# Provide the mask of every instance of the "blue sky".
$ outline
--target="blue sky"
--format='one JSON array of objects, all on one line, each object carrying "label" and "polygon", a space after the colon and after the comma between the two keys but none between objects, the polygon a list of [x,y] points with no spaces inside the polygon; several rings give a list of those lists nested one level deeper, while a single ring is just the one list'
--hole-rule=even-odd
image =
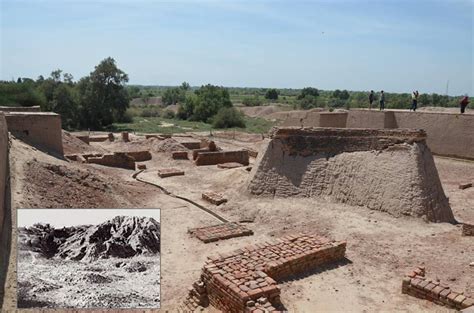
[{"label": "blue sky", "polygon": [[352,1],[317,1],[200,1],[102,0],[90,1],[68,0],[1,0],[1,56],[0,79],[9,80],[13,78],[45,76],[58,67],[78,79],[87,74],[103,59],[111,55],[130,78],[130,84],[159,85],[179,85],[183,80],[195,85],[210,83],[225,86],[299,88],[310,86],[322,89],[377,90],[382,89],[393,92],[409,92],[417,88],[420,92],[435,92],[444,94],[449,79],[449,94],[473,94],[473,0]]}]

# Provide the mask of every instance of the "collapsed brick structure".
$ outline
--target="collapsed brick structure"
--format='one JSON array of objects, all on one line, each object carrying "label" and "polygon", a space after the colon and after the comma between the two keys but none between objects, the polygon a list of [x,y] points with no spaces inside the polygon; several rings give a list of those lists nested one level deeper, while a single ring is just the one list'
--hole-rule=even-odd
[{"label": "collapsed brick structure", "polygon": [[453,214],[443,190],[431,153],[425,144],[426,134],[423,130],[393,129],[354,129],[289,127],[287,128],[274,128],[271,134],[271,140],[267,142],[257,160],[249,179],[248,189],[251,194],[258,196],[287,197],[329,197],[335,201],[386,212],[396,217],[406,215],[425,218],[434,222],[455,222]]},{"label": "collapsed brick structure", "polygon": [[474,236],[474,224],[463,223],[462,228],[462,235],[465,236]]},{"label": "collapsed brick structure", "polygon": [[215,192],[206,192],[202,193],[202,199],[203,199],[215,205],[219,205],[228,201],[222,194],[219,194]]},{"label": "collapsed brick structure", "polygon": [[159,169],[158,172],[157,171],[159,177],[164,178],[174,176],[181,176],[185,174],[184,171],[180,170],[176,168],[168,168],[164,169]]},{"label": "collapsed brick structure", "polygon": [[474,306],[474,298],[467,297],[461,293],[453,291],[447,286],[438,281],[430,280],[425,278],[425,271],[424,267],[419,267],[410,273],[403,279],[402,286],[402,293],[433,302],[439,305],[459,310]]},{"label": "collapsed brick structure", "polygon": [[105,154],[101,156],[97,157],[93,156],[87,158],[87,163],[91,163],[103,165],[107,166],[116,167],[135,170],[135,159],[126,153],[124,152],[116,152],[112,154]]},{"label": "collapsed brick structure", "polygon": [[245,165],[249,165],[249,156],[248,151],[240,150],[236,151],[226,151],[204,152],[198,152],[195,160],[195,164],[199,166],[208,165],[214,165],[224,163],[234,162],[239,163]]},{"label": "collapsed brick structure", "polygon": [[184,303],[184,310],[194,311],[198,306],[206,306],[210,304],[223,312],[258,312],[262,306],[269,311],[275,311],[281,306],[280,297],[280,290],[276,281],[310,271],[320,266],[343,260],[347,243],[334,241],[312,234],[299,234],[295,236],[287,236],[280,239],[242,248],[227,254],[221,254],[216,257],[210,257],[203,268],[200,281],[195,283]]},{"label": "collapsed brick structure", "polygon": [[231,222],[221,224],[198,228],[193,228],[188,230],[188,233],[197,238],[205,243],[215,242],[215,241],[228,239],[237,237],[253,235],[253,231],[248,229],[244,226],[237,223]]}]

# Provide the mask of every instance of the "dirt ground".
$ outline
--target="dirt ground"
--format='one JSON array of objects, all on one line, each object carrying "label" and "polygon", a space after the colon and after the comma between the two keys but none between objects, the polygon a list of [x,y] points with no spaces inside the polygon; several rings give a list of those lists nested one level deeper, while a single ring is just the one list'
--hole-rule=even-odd
[{"label": "dirt ground", "polygon": [[[161,208],[161,311],[175,312],[187,293],[187,289],[198,279],[207,256],[230,251],[246,245],[302,231],[313,231],[333,239],[347,241],[347,262],[341,266],[307,274],[281,283],[281,300],[289,312],[368,312],[379,311],[402,312],[431,312],[450,311],[431,303],[401,294],[401,286],[403,275],[419,265],[425,265],[428,277],[439,278],[453,289],[474,296],[474,267],[468,265],[474,261],[474,246],[472,237],[462,237],[460,225],[426,223],[422,220],[408,217],[396,218],[384,213],[364,208],[332,203],[329,199],[280,199],[252,197],[244,192],[250,174],[244,167],[232,169],[220,169],[215,166],[196,167],[190,160],[172,160],[170,152],[152,151],[153,159],[145,162],[147,170],[138,176],[142,179],[160,185],[169,191],[197,202],[231,221],[247,221],[246,226],[254,231],[254,235],[205,244],[187,234],[187,229],[220,223],[212,215],[185,201],[168,196],[158,188],[136,181],[132,177],[133,171],[90,164],[82,164],[56,159],[13,139],[11,151],[13,221],[17,220],[15,209],[22,207],[118,207]],[[474,182],[474,162],[435,157],[435,162],[445,191],[457,220],[474,222],[474,188],[459,190],[458,183]],[[3,309],[12,310],[16,307],[16,244],[13,239]],[[99,150],[118,151],[130,148],[150,147],[151,141],[131,134],[132,143],[115,142],[93,143],[88,148]],[[213,138],[218,146],[226,150],[244,147],[258,150],[262,143],[256,138],[240,138]],[[222,193],[230,200],[218,207],[202,201],[201,192],[210,190]],[[158,168],[175,167],[185,170],[185,176],[159,178],[156,173]],[[79,191],[59,197],[61,191],[75,188]],[[68,147],[70,153],[82,151],[86,147]],[[86,187],[78,175],[86,175],[90,177]],[[61,175],[47,168],[51,165],[59,166]],[[89,194],[93,195],[92,202],[79,200]],[[12,239],[16,234],[15,222],[12,223]],[[176,137],[176,141],[189,140],[185,137]],[[38,182],[49,185],[43,188]],[[215,312],[211,307],[205,311]]]}]

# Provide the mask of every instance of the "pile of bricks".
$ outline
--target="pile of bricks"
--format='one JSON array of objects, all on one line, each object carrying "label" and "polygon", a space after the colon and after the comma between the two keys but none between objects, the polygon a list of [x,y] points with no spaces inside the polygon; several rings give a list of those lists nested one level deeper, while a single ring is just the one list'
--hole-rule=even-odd
[{"label": "pile of bricks", "polygon": [[244,226],[234,222],[228,222],[221,224],[198,228],[193,228],[188,230],[188,234],[189,233],[205,243],[214,242],[220,240],[230,239],[230,238],[253,235],[253,231],[248,229]]},{"label": "pile of bricks", "polygon": [[[275,281],[310,271],[320,266],[339,261],[344,258],[347,243],[334,241],[312,234],[299,234],[295,236],[287,236],[271,242],[248,246],[230,253],[208,258],[202,272],[201,279],[197,284],[201,286],[201,291],[198,298],[194,288],[183,303],[185,307],[207,306],[207,303],[224,312],[255,312],[274,311],[281,307],[280,296],[280,289]],[[202,302],[198,301],[199,298],[205,298]]]},{"label": "pile of bricks", "polygon": [[471,224],[463,223],[462,228],[462,235],[465,236],[474,236],[474,224]]},{"label": "pile of bricks", "polygon": [[453,291],[449,287],[442,284],[438,281],[429,280],[425,278],[425,271],[424,267],[418,267],[417,269],[410,273],[403,279],[402,288],[402,293],[433,302],[437,304],[459,310],[474,306],[474,298],[467,297],[461,293]]},{"label": "pile of bricks", "polygon": [[243,164],[235,162],[226,162],[228,163],[217,164],[218,169],[219,168],[226,169],[231,169],[240,167],[244,166]]},{"label": "pile of bricks", "polygon": [[174,176],[180,176],[184,175],[184,171],[180,170],[176,168],[168,168],[164,169],[159,169],[158,172],[158,176],[162,178],[164,178]]},{"label": "pile of bricks", "polygon": [[203,199],[217,206],[228,201],[223,195],[213,192],[204,192],[206,193],[202,193],[202,199]]},{"label": "pile of bricks", "polygon": [[188,159],[188,152],[186,151],[174,151],[176,152],[172,152],[172,158],[175,159]]}]

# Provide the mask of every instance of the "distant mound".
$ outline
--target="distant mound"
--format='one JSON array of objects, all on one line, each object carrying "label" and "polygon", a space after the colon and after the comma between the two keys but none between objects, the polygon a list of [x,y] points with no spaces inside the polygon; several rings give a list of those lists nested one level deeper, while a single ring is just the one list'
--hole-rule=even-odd
[{"label": "distant mound", "polygon": [[160,224],[155,219],[147,217],[117,216],[114,218],[98,225],[71,227],[59,229],[52,228],[48,225],[38,224],[29,228],[19,228],[21,243],[24,248],[28,248],[41,253],[47,258],[58,257],[69,260],[84,261],[93,261],[97,259],[106,259],[111,257],[122,258],[127,258],[142,254],[146,255],[155,254],[160,252]]}]

